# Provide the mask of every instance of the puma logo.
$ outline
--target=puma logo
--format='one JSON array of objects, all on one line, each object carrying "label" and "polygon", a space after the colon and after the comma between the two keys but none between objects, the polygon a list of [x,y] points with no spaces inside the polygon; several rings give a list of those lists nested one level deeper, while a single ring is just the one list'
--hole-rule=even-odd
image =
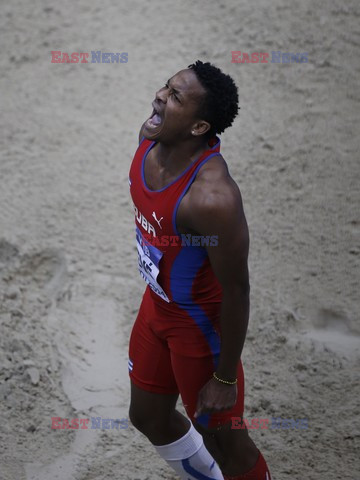
[{"label": "puma logo", "polygon": [[161,222],[164,217],[162,217],[159,219],[157,219],[155,211],[153,211],[152,215],[155,220],[158,224],[160,228],[161,229],[162,229],[161,224]]}]

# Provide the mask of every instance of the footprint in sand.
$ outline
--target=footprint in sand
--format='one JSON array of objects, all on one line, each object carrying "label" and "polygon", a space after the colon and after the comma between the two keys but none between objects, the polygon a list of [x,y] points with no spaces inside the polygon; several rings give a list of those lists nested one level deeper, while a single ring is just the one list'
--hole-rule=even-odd
[{"label": "footprint in sand", "polygon": [[360,350],[360,334],[353,328],[349,319],[344,313],[328,308],[320,308],[313,318],[313,324],[314,328],[308,331],[305,336],[315,341],[322,342],[325,346],[334,351],[341,354],[349,354]]},{"label": "footprint in sand", "polygon": [[66,279],[66,262],[65,257],[60,251],[48,249],[31,255],[25,255],[22,260],[20,268],[15,272],[15,276],[22,277],[20,281],[26,284],[29,291],[36,293],[44,293],[47,297],[54,298],[61,291]]},{"label": "footprint in sand", "polygon": [[52,249],[44,250],[30,254],[20,255],[18,248],[4,240],[0,240],[0,274],[1,286],[5,292],[5,298],[14,299],[22,296],[22,308],[24,308],[30,303],[34,301],[58,300],[64,293],[64,286],[67,279],[67,275],[66,260],[64,254],[60,251]]},{"label": "footprint in sand", "polygon": [[4,272],[5,267],[9,265],[18,257],[19,253],[19,252],[18,248],[10,243],[3,239],[0,239],[0,274]]}]

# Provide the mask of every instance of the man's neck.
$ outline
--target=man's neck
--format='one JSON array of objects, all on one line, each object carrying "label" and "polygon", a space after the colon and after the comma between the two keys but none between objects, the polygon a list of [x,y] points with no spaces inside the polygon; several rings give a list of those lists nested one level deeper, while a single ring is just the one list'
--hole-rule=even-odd
[{"label": "man's neck", "polygon": [[169,145],[159,142],[154,148],[154,154],[160,167],[170,172],[175,172],[184,170],[189,165],[202,155],[203,152],[210,148],[208,144],[208,139],[196,138],[187,141],[182,140],[181,142]]}]

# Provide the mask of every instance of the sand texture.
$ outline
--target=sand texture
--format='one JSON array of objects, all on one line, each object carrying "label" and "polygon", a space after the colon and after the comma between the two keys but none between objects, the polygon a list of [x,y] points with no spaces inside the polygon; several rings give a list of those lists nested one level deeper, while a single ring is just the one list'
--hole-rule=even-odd
[{"label": "sand texture", "polygon": [[[360,237],[359,152],[360,6],[358,0],[300,1],[272,0],[126,1],[12,0],[1,5],[0,118],[0,480],[175,480],[175,476],[149,443],[135,428],[61,430],[51,429],[51,417],[127,419],[129,398],[127,351],[129,336],[145,286],[137,271],[133,212],[128,189],[128,172],[142,122],[149,116],[155,93],[169,77],[197,59],[212,62],[233,76],[239,88],[241,111],[233,126],[222,135],[222,153],[240,187],[250,230],[251,319],[243,357],[246,379],[245,417],[308,419],[308,429],[252,430],[252,436],[267,459],[275,480],[360,480],[359,377],[360,341],[359,306]],[[70,52],[128,52],[128,63],[51,64],[51,50]],[[231,50],[250,52],[308,52],[308,63],[231,64]]]}]

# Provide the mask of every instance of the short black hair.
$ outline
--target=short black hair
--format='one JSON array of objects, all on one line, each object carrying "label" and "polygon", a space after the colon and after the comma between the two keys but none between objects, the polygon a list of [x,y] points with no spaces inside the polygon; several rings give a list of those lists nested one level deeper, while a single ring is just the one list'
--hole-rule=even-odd
[{"label": "short black hair", "polygon": [[208,137],[220,134],[227,128],[231,126],[238,113],[239,108],[238,103],[238,90],[236,85],[232,78],[210,63],[198,60],[187,67],[192,69],[196,75],[199,81],[206,91],[206,95],[200,107],[200,113],[204,120],[210,123],[211,127],[207,133]]}]

